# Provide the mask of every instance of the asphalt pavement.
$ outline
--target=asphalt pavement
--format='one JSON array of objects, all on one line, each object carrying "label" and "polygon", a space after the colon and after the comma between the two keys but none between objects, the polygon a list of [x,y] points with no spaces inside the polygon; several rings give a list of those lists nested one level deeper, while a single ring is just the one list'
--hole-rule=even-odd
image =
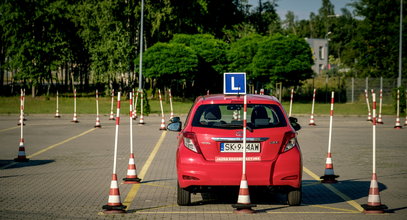
[{"label": "asphalt pavement", "polygon": [[383,117],[384,125],[377,125],[377,138],[376,163],[381,202],[389,207],[384,214],[370,215],[364,214],[361,205],[367,203],[368,195],[372,173],[372,124],[365,117],[351,116],[334,116],[332,136],[332,157],[335,174],[340,176],[337,184],[321,184],[318,178],[324,174],[328,146],[329,116],[315,116],[316,126],[308,126],[309,116],[300,116],[299,121],[303,128],[297,133],[303,156],[303,197],[301,206],[286,206],[284,195],[251,191],[251,202],[257,205],[255,214],[234,214],[231,205],[237,201],[237,194],[226,194],[216,199],[204,199],[198,194],[192,196],[193,205],[180,207],[176,203],[176,179],[175,156],[177,141],[177,132],[159,131],[161,116],[145,116],[146,125],[138,125],[138,120],[133,121],[134,154],[138,176],[143,179],[141,184],[123,184],[122,180],[126,175],[130,151],[129,136],[129,116],[122,116],[120,121],[117,160],[117,171],[121,202],[128,207],[125,214],[105,214],[102,208],[108,201],[113,165],[115,121],[108,120],[109,114],[100,116],[102,128],[94,128],[96,116],[92,115],[78,115],[79,123],[71,123],[73,115],[63,114],[61,118],[54,118],[54,115],[28,115],[24,128],[25,152],[30,162],[22,163],[12,161],[17,157],[20,135],[17,115],[0,115],[0,219],[181,219],[344,219],[369,219],[373,217],[383,219],[407,219],[407,127],[400,130],[394,129],[395,118],[390,116]]}]

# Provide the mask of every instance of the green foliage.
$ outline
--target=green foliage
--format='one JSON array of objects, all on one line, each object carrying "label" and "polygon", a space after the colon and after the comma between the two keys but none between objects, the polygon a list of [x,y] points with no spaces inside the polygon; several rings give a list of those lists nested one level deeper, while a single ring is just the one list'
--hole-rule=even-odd
[{"label": "green foliage", "polygon": [[261,81],[281,82],[288,86],[296,85],[300,85],[300,80],[304,80],[310,78],[312,74],[311,66],[313,62],[311,51],[305,40],[293,35],[285,36],[278,34],[268,38],[259,45],[258,51],[253,58],[252,66],[253,70],[253,78],[257,79]]},{"label": "green foliage", "polygon": [[160,78],[160,81],[167,82],[173,80],[179,80],[183,79],[192,80],[194,77],[194,73],[198,72],[198,57],[192,49],[188,47],[183,44],[175,43],[157,43],[148,49],[144,54],[143,59],[144,75],[147,77],[156,78]]},{"label": "green foliage", "polygon": [[[253,60],[253,58],[256,54],[258,50],[259,44],[266,38],[256,34],[254,34],[240,39],[235,42],[231,43],[230,50],[227,51],[227,57],[229,64],[229,69],[234,71],[252,73],[251,65]],[[253,75],[248,74],[248,79],[253,79]]]}]

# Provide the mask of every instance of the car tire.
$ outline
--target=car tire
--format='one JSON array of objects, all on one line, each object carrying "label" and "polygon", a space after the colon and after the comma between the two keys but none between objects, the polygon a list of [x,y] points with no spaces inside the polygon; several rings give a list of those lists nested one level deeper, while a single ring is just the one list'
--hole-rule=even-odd
[{"label": "car tire", "polygon": [[297,206],[301,205],[302,195],[302,191],[300,187],[299,189],[295,189],[288,192],[287,195],[287,202],[289,206]]},{"label": "car tire", "polygon": [[177,204],[180,206],[187,206],[191,205],[191,193],[183,188],[180,187],[178,183],[177,186]]}]

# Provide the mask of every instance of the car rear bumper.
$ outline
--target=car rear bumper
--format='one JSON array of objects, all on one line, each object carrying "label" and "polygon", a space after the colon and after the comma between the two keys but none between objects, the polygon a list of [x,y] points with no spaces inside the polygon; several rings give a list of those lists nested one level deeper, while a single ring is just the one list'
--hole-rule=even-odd
[{"label": "car rear bumper", "polygon": [[[180,147],[177,152],[177,170],[178,180],[181,188],[184,188],[192,186],[236,186],[240,185],[242,174],[242,162],[224,162],[206,161],[201,154],[194,153],[184,147]],[[246,173],[248,184],[254,186],[290,186],[298,189],[301,185],[302,171],[301,154],[298,148],[293,148],[290,151],[280,154],[276,160],[270,161],[248,161],[246,164]]]}]

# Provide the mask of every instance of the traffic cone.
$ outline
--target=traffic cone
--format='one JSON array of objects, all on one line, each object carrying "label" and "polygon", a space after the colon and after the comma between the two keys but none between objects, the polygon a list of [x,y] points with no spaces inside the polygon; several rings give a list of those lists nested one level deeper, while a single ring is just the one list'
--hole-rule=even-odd
[{"label": "traffic cone", "polygon": [[170,119],[172,119],[174,117],[173,108],[172,98],[171,89],[168,90],[169,94],[170,108],[171,110],[170,115]]},{"label": "traffic cone", "polygon": [[133,104],[133,108],[132,119],[135,120],[138,118],[137,113],[137,107],[138,95],[138,91],[134,92],[134,88],[133,91],[133,98],[135,94],[135,100]]},{"label": "traffic cone", "polygon": [[316,126],[314,119],[314,114],[311,114],[309,124],[311,126]]},{"label": "traffic cone", "polygon": [[101,128],[102,127],[100,121],[99,115],[97,115],[96,119],[96,123],[94,127],[97,128]]},{"label": "traffic cone", "polygon": [[98,90],[96,90],[96,106],[97,110],[96,123],[94,127],[96,128],[100,128],[102,127],[100,122],[99,113],[98,97]]},{"label": "traffic cone", "polygon": [[158,92],[159,94],[159,98],[161,110],[162,118],[161,117],[161,122],[159,130],[166,130],[165,119],[163,107],[162,100],[162,98],[161,93],[159,88]]},{"label": "traffic cone", "polygon": [[234,213],[243,214],[251,214],[255,212],[252,208],[257,206],[253,204],[251,204],[247,179],[245,174],[243,174],[241,180],[239,194],[237,204],[232,205],[232,207],[236,209],[234,212]]},{"label": "traffic cone", "polygon": [[396,122],[394,128],[397,129],[401,129],[402,127],[400,122],[399,111],[400,113],[399,107],[400,103],[399,98],[400,100],[400,92],[401,91],[397,90],[397,109]]},{"label": "traffic cone", "polygon": [[73,118],[71,122],[78,123],[79,122],[77,118],[76,107],[76,89],[74,89],[74,114]]},{"label": "traffic cone", "polygon": [[113,172],[112,178],[109,195],[108,201],[107,205],[105,205],[101,208],[105,209],[104,213],[108,214],[121,213],[125,213],[125,210],[126,206],[122,205],[120,197],[120,192],[118,186],[117,179],[117,175],[114,173]]},{"label": "traffic cone", "polygon": [[407,113],[406,116],[404,126],[407,126]]},{"label": "traffic cone", "polygon": [[134,157],[134,155],[132,152],[130,155],[128,167],[127,174],[126,178],[123,178],[125,184],[129,184],[140,183],[142,179],[138,178],[137,173]]},{"label": "traffic cone", "polygon": [[383,97],[382,92],[383,94],[382,89],[380,89],[379,104],[379,112],[378,117],[376,123],[379,124],[383,124],[382,115],[382,101]]},{"label": "traffic cone", "polygon": [[264,95],[264,89],[260,89],[260,95]]},{"label": "traffic cone", "polygon": [[387,209],[387,206],[383,204],[381,204],[380,194],[379,191],[380,191],[378,186],[377,177],[376,173],[373,173],[370,185],[369,193],[368,198],[368,202],[367,204],[363,204],[362,206],[364,209],[364,213],[369,214],[380,214],[386,212],[383,210]]},{"label": "traffic cone", "polygon": [[141,98],[140,103],[141,103],[140,106],[140,116],[139,123],[137,124],[142,125],[146,124],[145,123],[144,121],[143,108],[143,97],[144,99],[143,91],[141,90],[139,90],[140,94],[140,100]]},{"label": "traffic cone", "polygon": [[59,95],[57,90],[56,97],[56,111],[55,118],[60,118],[61,117],[59,113]]},{"label": "traffic cone", "polygon": [[321,183],[335,183],[339,182],[334,178],[338,178],[339,176],[334,174],[334,172],[332,160],[331,153],[328,153],[328,156],[327,156],[325,169],[324,176],[321,176],[320,179],[322,179]]},{"label": "traffic cone", "polygon": [[14,161],[19,162],[27,162],[30,160],[26,157],[24,144],[24,140],[22,137],[20,140],[19,148],[18,157],[14,159]]},{"label": "traffic cone", "polygon": [[113,112],[114,98],[114,88],[111,93],[111,111],[110,113],[109,120],[115,120],[114,114]]}]

